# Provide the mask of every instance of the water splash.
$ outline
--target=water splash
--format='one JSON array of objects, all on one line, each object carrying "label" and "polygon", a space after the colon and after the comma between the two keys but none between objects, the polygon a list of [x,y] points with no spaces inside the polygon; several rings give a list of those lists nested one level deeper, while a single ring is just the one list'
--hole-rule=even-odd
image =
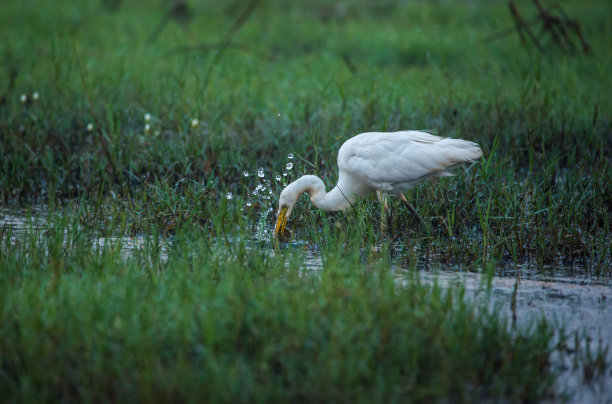
[{"label": "water splash", "polygon": [[267,209],[269,210],[262,211],[257,223],[257,233],[256,238],[260,241],[264,241],[268,242],[272,240],[272,234],[271,230],[267,225],[267,220],[268,216],[272,209]]}]

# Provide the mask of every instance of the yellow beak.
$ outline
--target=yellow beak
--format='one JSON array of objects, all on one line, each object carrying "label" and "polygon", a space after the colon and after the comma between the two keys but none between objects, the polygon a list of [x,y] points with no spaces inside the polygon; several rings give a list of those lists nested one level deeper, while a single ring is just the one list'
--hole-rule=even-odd
[{"label": "yellow beak", "polygon": [[288,205],[287,207],[286,205],[281,207],[279,211],[275,228],[275,237],[278,238],[278,235],[284,233],[288,218],[287,215],[288,209]]}]

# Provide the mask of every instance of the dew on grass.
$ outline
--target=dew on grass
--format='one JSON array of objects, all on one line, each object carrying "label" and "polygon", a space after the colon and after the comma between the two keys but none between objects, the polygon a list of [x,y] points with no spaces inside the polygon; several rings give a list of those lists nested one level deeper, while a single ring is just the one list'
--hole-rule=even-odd
[{"label": "dew on grass", "polygon": [[226,197],[229,201],[230,200],[234,197],[233,196],[232,192],[228,192],[226,195]]},{"label": "dew on grass", "polygon": [[264,176],[264,170],[261,166],[257,171],[258,177],[263,178]]},{"label": "dew on grass", "polygon": [[291,159],[295,158],[294,157],[293,153],[289,153],[287,157],[287,158],[291,160]]},{"label": "dew on grass", "polygon": [[281,176],[280,175],[276,175],[275,179],[277,180],[275,181],[280,181],[281,180]]},{"label": "dew on grass", "polygon": [[286,177],[288,175],[287,172],[283,172],[283,176]]},{"label": "dew on grass", "polygon": [[244,177],[249,177],[249,172],[248,171],[244,171],[243,174]]},{"label": "dew on grass", "polygon": [[252,206],[252,204],[249,200],[248,202],[247,200],[246,205],[248,207]]},{"label": "dew on grass", "polygon": [[150,113],[146,113],[144,116],[144,118],[145,122],[149,122],[151,119],[151,115]]},{"label": "dew on grass", "polygon": [[286,164],[286,168],[287,170],[291,170],[293,167],[293,163],[290,162]]},{"label": "dew on grass", "polygon": [[191,127],[193,128],[197,127],[199,123],[198,119],[192,119],[191,123]]},{"label": "dew on grass", "polygon": [[145,133],[149,133],[150,131],[150,126],[149,124],[145,124],[144,131],[145,129]]},{"label": "dew on grass", "polygon": [[22,103],[26,103],[27,101],[27,96],[26,94],[22,94],[20,97],[21,104]]},{"label": "dew on grass", "polygon": [[94,128],[93,124],[92,123],[88,123],[87,127],[87,131],[90,132],[92,132]]},{"label": "dew on grass", "polygon": [[36,90],[32,95],[32,99],[33,101],[37,101],[39,98],[39,94]]}]

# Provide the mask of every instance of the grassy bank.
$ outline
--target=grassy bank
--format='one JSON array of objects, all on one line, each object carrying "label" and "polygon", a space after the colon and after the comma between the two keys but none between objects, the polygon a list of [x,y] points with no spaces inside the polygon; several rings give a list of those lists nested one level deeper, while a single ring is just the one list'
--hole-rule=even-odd
[{"label": "grassy bank", "polygon": [[[592,53],[563,52],[544,40],[546,52],[522,45],[516,34],[490,40],[491,35],[513,24],[505,2],[436,3],[348,2],[342,4],[277,2],[194,4],[176,10],[164,2],[60,2],[8,1],[0,14],[0,195],[5,206],[48,205],[48,220],[23,233],[5,224],[0,230],[0,396],[22,401],[72,399],[193,401],[205,396],[217,401],[383,401],[480,400],[536,401],[558,394],[551,357],[568,355],[561,327],[534,320],[532,328],[515,329],[484,302],[466,302],[458,288],[446,291],[414,281],[400,289],[388,269],[388,255],[400,256],[406,269],[438,267],[494,273],[527,267],[541,273],[582,273],[609,279],[612,256],[610,235],[612,120],[609,38],[612,33],[611,6],[601,1],[562,4],[567,13],[578,20]],[[295,246],[275,250],[269,235],[282,185],[304,173],[319,174],[329,187],[336,183],[336,151],[347,138],[362,131],[420,129],[478,142],[486,155],[479,164],[410,191],[408,197],[432,226],[431,234],[423,232],[404,209],[393,204],[386,232],[380,233],[380,205],[368,198],[349,213],[326,214],[314,211],[304,197],[290,219]],[[586,369],[606,369],[599,356],[584,353],[585,337],[576,338],[575,362]],[[305,273],[299,245],[322,252],[323,271]],[[127,258],[120,247],[131,237],[145,242]],[[526,16],[536,15],[531,2],[515,2]]]}]

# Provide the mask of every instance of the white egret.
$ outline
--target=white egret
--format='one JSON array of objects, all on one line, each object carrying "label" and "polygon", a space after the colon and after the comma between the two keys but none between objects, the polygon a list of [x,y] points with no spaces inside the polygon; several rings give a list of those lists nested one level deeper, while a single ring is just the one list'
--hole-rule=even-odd
[{"label": "white egret", "polygon": [[337,161],[339,169],[338,183],[330,192],[326,192],[323,181],[315,175],[304,175],[284,188],[279,197],[279,207],[275,229],[275,235],[285,237],[285,230],[288,218],[302,193],[309,192],[312,205],[325,211],[348,210],[358,197],[369,193],[376,192],[380,201],[386,206],[386,195],[398,196],[416,218],[422,222],[414,209],[403,195],[404,191],[430,178],[453,175],[449,170],[462,163],[471,163],[482,156],[482,152],[477,143],[460,139],[442,138],[422,131],[400,131],[398,132],[371,132],[359,134],[345,142],[339,150]]}]

